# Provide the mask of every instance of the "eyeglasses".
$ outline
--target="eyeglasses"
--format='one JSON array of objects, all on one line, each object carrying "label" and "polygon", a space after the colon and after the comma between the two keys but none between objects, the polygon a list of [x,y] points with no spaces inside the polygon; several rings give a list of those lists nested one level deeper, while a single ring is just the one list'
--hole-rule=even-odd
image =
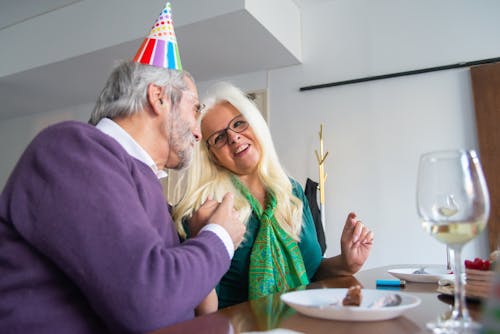
[{"label": "eyeglasses", "polygon": [[195,111],[197,114],[201,114],[204,110],[205,108],[205,104],[199,104],[195,105]]},{"label": "eyeglasses", "polygon": [[[197,115],[201,114],[203,111],[205,107],[205,104],[200,104],[198,103],[194,105],[194,110]],[[191,99],[199,100],[198,99],[194,93],[188,90],[181,90],[182,94],[185,94],[191,97]],[[180,90],[179,88],[173,87],[174,88]]]},{"label": "eyeglasses", "polygon": [[[172,90],[169,96],[168,97],[172,103],[172,107],[176,108],[178,104],[180,104],[183,95],[189,96],[190,99],[196,102],[193,106],[193,110],[197,118],[204,111],[205,105],[206,104],[200,104],[198,101],[198,97],[191,91],[187,88],[181,88],[174,86],[169,86]],[[173,92],[176,91],[176,93],[181,95],[180,97]],[[164,104],[163,103],[163,102],[160,98],[160,103]]]},{"label": "eyeglasses", "polygon": [[206,142],[208,148],[212,147],[219,148],[223,147],[228,141],[228,131],[230,130],[236,133],[240,133],[247,129],[249,125],[242,115],[238,115],[230,121],[227,127],[221,130],[215,132],[209,136]]}]

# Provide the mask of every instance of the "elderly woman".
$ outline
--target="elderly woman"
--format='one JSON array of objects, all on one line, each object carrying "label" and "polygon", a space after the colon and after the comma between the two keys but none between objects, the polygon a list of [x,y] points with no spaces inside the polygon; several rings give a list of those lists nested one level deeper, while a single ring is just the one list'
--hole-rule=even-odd
[{"label": "elderly woman", "polygon": [[[288,177],[278,159],[267,124],[256,107],[241,90],[227,83],[222,83],[215,86],[212,93],[205,99],[206,111],[201,117],[202,142],[197,148],[194,156],[196,160],[186,172],[186,193],[174,210],[174,216],[180,235],[190,237],[194,236],[200,227],[197,221],[203,221],[203,214],[210,214],[210,208],[223,198],[226,192],[234,193],[234,204],[247,228],[244,240],[234,254],[230,268],[216,288],[220,308],[310,283],[309,281],[335,275],[351,275],[359,270],[369,255],[374,234],[359,221],[354,213],[348,214],[341,238],[341,255],[323,259],[317,238],[314,223],[302,188],[296,181]],[[198,213],[192,217],[193,212],[201,207]]]}]

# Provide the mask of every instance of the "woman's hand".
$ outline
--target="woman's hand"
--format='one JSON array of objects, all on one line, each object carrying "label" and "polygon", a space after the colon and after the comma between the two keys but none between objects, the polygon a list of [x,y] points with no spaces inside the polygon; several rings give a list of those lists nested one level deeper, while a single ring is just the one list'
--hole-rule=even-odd
[{"label": "woman's hand", "polygon": [[373,242],[373,232],[363,225],[362,222],[356,219],[356,214],[351,212],[347,217],[341,237],[341,254],[333,257],[323,259],[312,280],[320,280],[340,276],[347,276],[352,275],[360,269],[366,260],[370,252]]},{"label": "woman's hand", "polygon": [[346,271],[353,273],[357,272],[362,266],[368,257],[373,243],[374,235],[362,222],[356,219],[356,214],[352,212],[348,214],[341,237],[341,256],[342,256]]},{"label": "woman's hand", "polygon": [[208,222],[208,221],[218,207],[219,203],[215,200],[208,198],[193,215],[190,220],[188,224],[189,232],[189,237],[195,237],[198,233]]},{"label": "woman's hand", "polygon": [[217,311],[218,307],[218,297],[215,289],[213,289],[203,300],[195,309],[195,315],[198,316],[210,313]]}]

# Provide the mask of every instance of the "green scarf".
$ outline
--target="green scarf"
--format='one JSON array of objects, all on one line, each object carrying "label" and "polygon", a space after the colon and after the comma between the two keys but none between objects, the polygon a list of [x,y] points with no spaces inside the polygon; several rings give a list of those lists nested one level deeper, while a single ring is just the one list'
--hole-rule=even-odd
[{"label": "green scarf", "polygon": [[275,218],[274,214],[277,204],[276,197],[272,191],[267,191],[266,208],[264,211],[261,205],[243,184],[233,175],[232,180],[235,186],[247,200],[251,206],[252,210],[261,223],[250,255],[249,278],[249,299],[252,300],[272,293],[285,291],[292,288],[309,283],[302,256],[299,248],[297,242],[286,233],[279,225]]}]

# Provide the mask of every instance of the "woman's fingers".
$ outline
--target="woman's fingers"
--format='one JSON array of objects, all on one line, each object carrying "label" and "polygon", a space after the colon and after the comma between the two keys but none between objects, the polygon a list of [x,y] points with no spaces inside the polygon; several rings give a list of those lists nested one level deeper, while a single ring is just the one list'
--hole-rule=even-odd
[{"label": "woman's fingers", "polygon": [[361,239],[363,244],[365,244],[369,245],[373,244],[374,237],[374,233],[371,231],[369,231],[364,238]]},{"label": "woman's fingers", "polygon": [[343,231],[343,233],[351,233],[354,231],[356,219],[356,215],[354,212],[350,212],[347,217],[346,220]]},{"label": "woman's fingers", "polygon": [[352,242],[355,243],[359,241],[366,244],[373,242],[374,235],[372,231],[367,227],[359,220],[355,222],[355,225],[353,235]]},{"label": "woman's fingers", "polygon": [[363,232],[364,226],[361,221],[356,221],[354,224],[354,228],[353,233],[352,242],[355,243],[360,239],[361,235]]}]

